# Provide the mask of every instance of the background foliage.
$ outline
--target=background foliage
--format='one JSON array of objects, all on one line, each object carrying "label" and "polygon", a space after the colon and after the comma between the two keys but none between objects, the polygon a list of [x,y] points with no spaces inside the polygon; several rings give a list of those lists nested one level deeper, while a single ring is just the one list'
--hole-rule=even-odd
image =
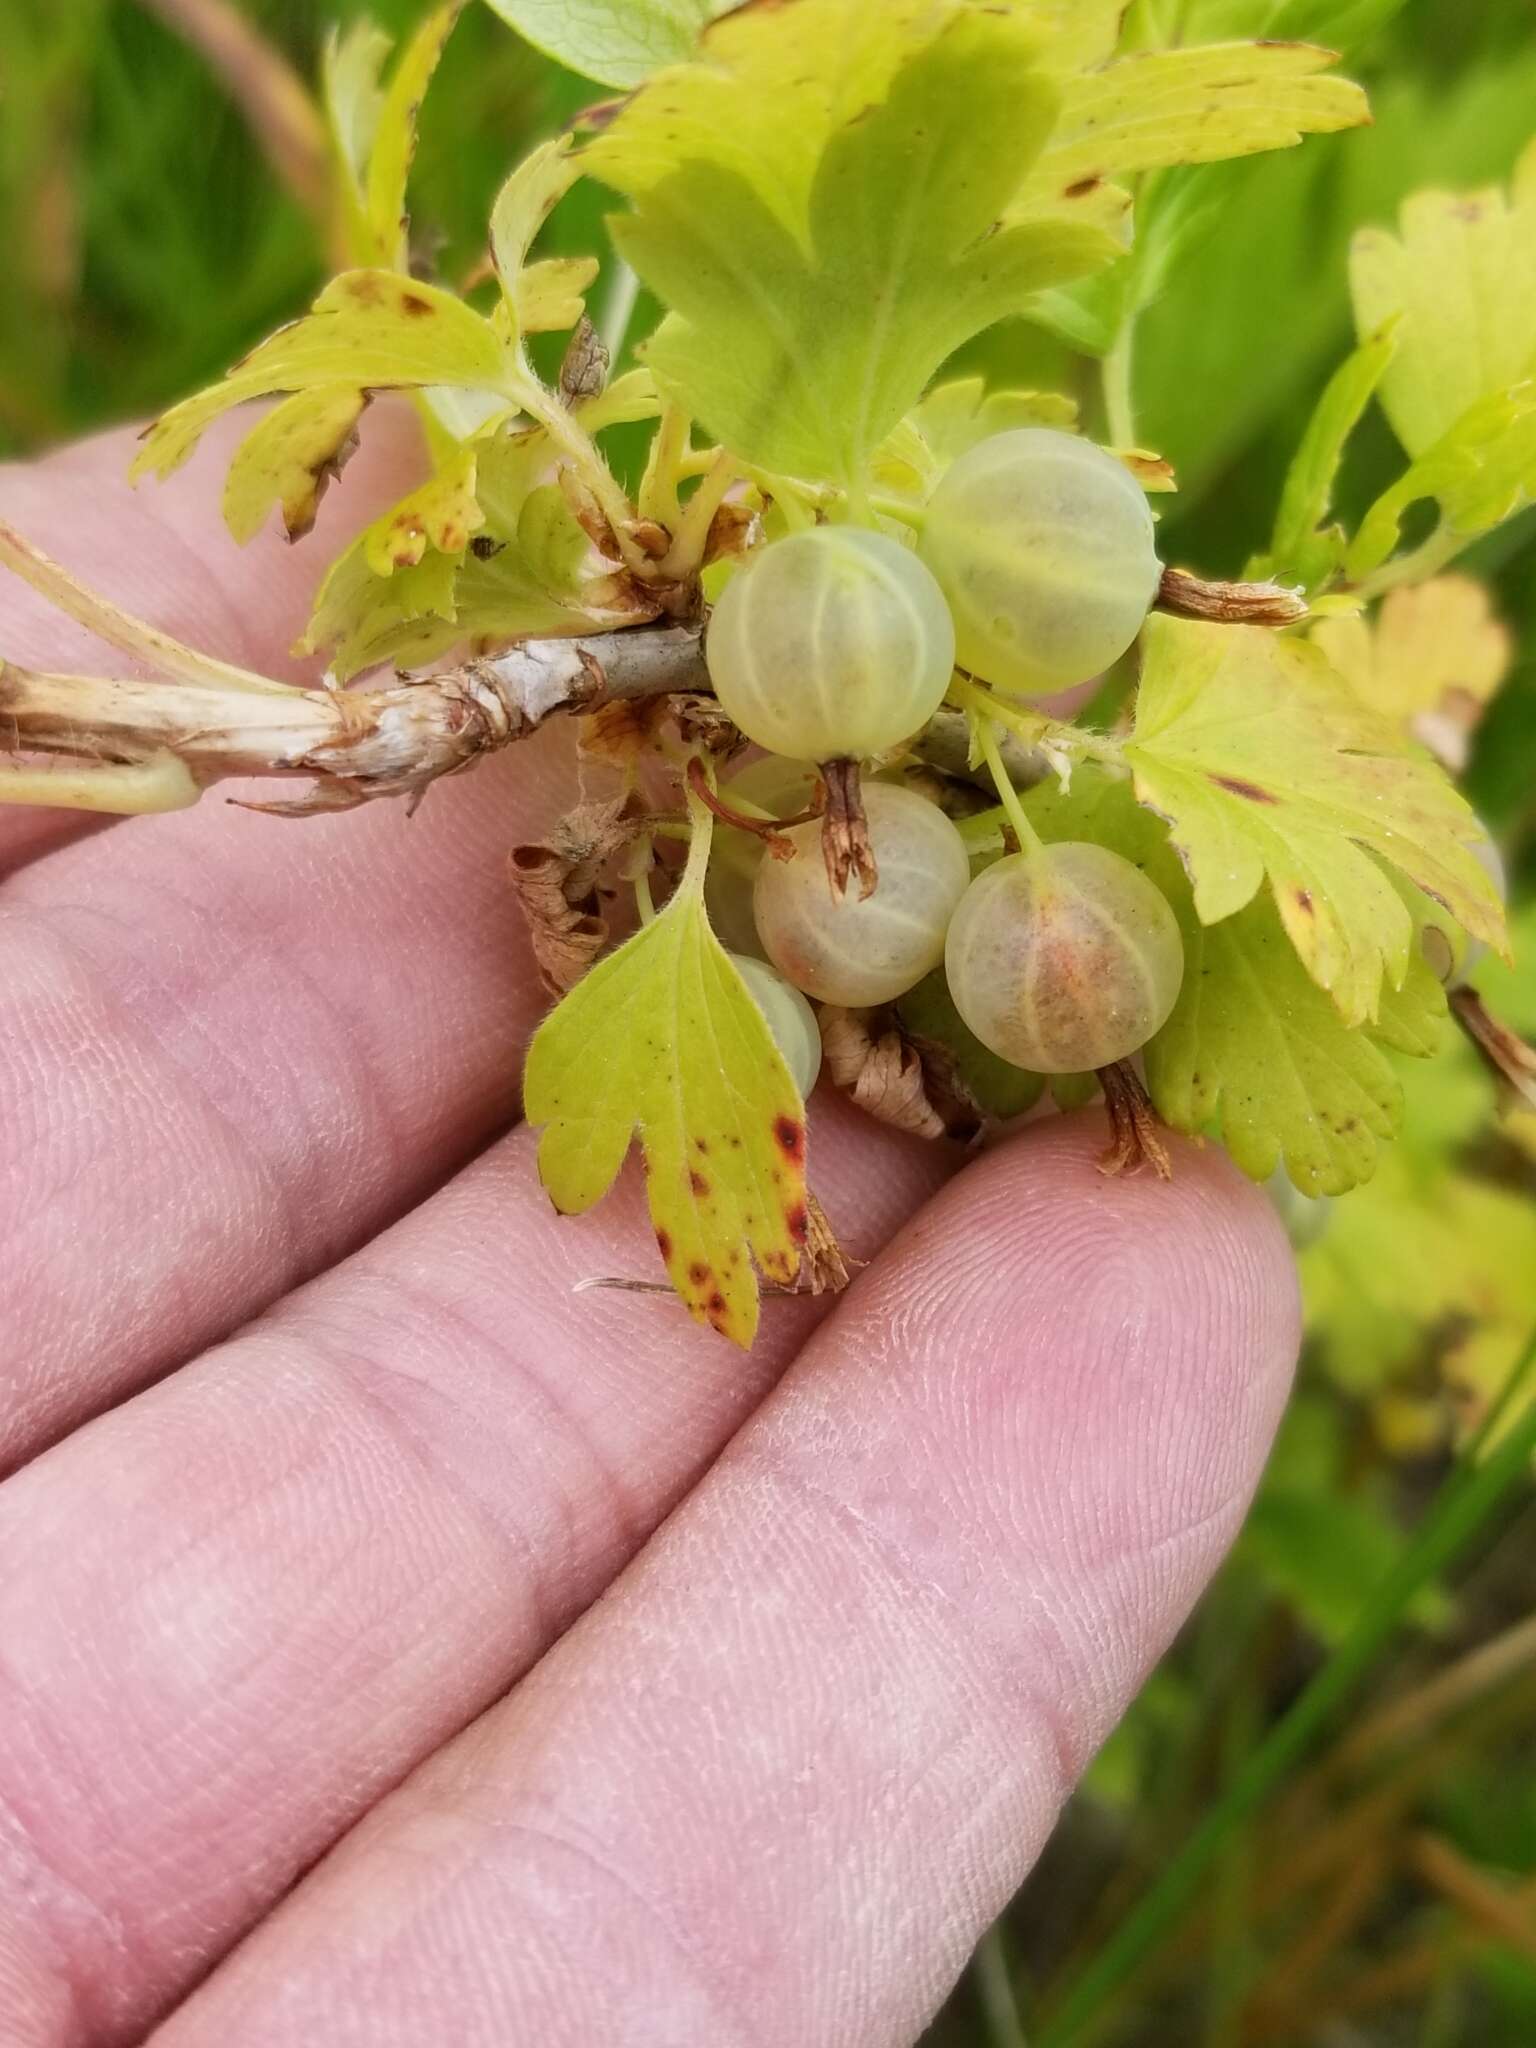
[{"label": "background foliage", "polygon": [[[1255,1514],[1232,1562],[1071,1809],[1043,1867],[989,1941],[931,2038],[949,2048],[1059,2039],[1388,2048],[1526,2048],[1536,2037],[1536,1779],[1529,1731],[1536,1706],[1536,1513],[1527,1496],[1478,1523],[1467,1562],[1446,1575],[1413,1574],[1407,1625],[1370,1664],[1367,1685],[1312,1758],[1260,1806],[1221,1822],[1217,1869],[1081,2030],[1055,2028],[1087,1966],[1226,1791],[1242,1788],[1307,1681],[1362,1626],[1536,1322],[1536,1118],[1500,1122],[1476,1059],[1459,1049],[1411,1078],[1408,1129],[1373,1186],[1335,1206],[1303,1260],[1311,1327],[1301,1389]],[[1536,7],[1517,0],[1136,0],[1132,18],[1152,35],[1309,34],[1340,42],[1371,91],[1376,127],[1186,179],[1157,254],[1132,364],[1139,438],[1174,461],[1182,493],[1162,503],[1166,554],[1210,574],[1235,573],[1266,541],[1284,466],[1317,393],[1351,341],[1344,259],[1355,227],[1390,220],[1410,189],[1501,180],[1536,125]],[[0,230],[9,259],[0,330],[0,453],[22,455],[109,421],[147,414],[211,379],[262,334],[306,305],[328,269],[321,234],[227,88],[169,22],[197,14],[196,0],[23,0],[0,11]],[[450,277],[474,267],[496,185],[528,143],[555,130],[595,92],[523,45],[486,9],[460,22],[424,117],[413,217]],[[1536,839],[1536,515],[1526,515],[1468,558],[1519,639],[1518,666],[1478,737],[1468,787],[1510,864],[1524,967],[1481,969],[1478,982],[1512,1022],[1536,1030],[1536,915],[1528,908]],[[1043,332],[1015,323],[968,351],[967,365],[1012,383],[1048,383],[1097,405],[1098,367]],[[240,12],[307,77],[323,26],[365,12],[358,0],[246,0]],[[1354,518],[1395,473],[1386,427],[1376,422],[1356,437],[1340,496]],[[579,193],[554,222],[554,246],[592,245],[598,201]],[[425,0],[372,0],[366,11],[395,32],[421,17]]]}]

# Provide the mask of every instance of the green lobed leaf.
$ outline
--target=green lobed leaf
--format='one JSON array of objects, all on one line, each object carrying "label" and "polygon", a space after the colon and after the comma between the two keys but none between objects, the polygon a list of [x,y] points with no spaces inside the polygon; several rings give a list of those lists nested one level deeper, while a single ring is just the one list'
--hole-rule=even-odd
[{"label": "green lobed leaf", "polygon": [[151,471],[163,479],[186,462],[207,427],[225,412],[248,400],[292,392],[418,388],[437,384],[505,390],[510,376],[507,353],[492,324],[447,291],[388,271],[371,269],[345,272],[323,290],[310,313],[273,334],[233,368],[220,383],[172,408],[148,431],[132,472],[135,477]]},{"label": "green lobed leaf", "polygon": [[1364,341],[1332,377],[1311,419],[1286,478],[1268,557],[1250,572],[1284,582],[1295,581],[1312,591],[1331,579],[1344,559],[1345,537],[1340,529],[1321,530],[1332,509],[1333,492],[1344,450],[1390,364],[1396,347],[1395,323]]},{"label": "green lobed leaf", "polygon": [[1350,259],[1350,280],[1357,324],[1363,334],[1374,333],[1390,320],[1398,322],[1399,346],[1382,382],[1381,401],[1406,451],[1417,459],[1443,446],[1475,406],[1536,377],[1536,147],[1534,143],[1517,166],[1510,196],[1496,188],[1466,194],[1432,191],[1417,193],[1403,204],[1398,235],[1381,228],[1364,228],[1355,236]]},{"label": "green lobed leaf", "polygon": [[1192,1134],[1213,1128],[1236,1163],[1255,1180],[1266,1180],[1281,1164],[1298,1190],[1310,1196],[1343,1193],[1372,1177],[1383,1146],[1395,1135],[1403,1115],[1402,1086],[1383,1045],[1386,1037],[1438,1042],[1437,1022],[1444,1014],[1444,990],[1420,958],[1410,959],[1403,990],[1387,992],[1377,1030],[1350,1029],[1302,966],[1270,901],[1260,899],[1221,923],[1205,928],[1194,915],[1181,915],[1186,951],[1186,981],[1174,1014],[1146,1051],[1147,1084],[1160,1113],[1176,1128]]},{"label": "green lobed leaf", "polygon": [[758,1326],[758,1291],[751,1261],[770,1279],[786,1286],[795,1277],[807,1228],[804,1108],[760,1009],[710,928],[702,897],[712,822],[702,804],[690,803],[693,832],[687,867],[672,898],[658,916],[585,976],[538,1030],[530,1048],[523,1087],[528,1121],[544,1127],[539,1149],[540,1175],[556,1207],[568,1215],[587,1211],[609,1191],[634,1141],[642,1147],[651,1217],[671,1282],[693,1316],[747,1347]]},{"label": "green lobed leaf", "polygon": [[1155,616],[1148,623],[1134,729],[1124,751],[1139,800],[1163,816],[1192,881],[1200,921],[1213,925],[1248,906],[1267,877],[1282,925],[1309,973],[1352,1026],[1379,1015],[1385,983],[1400,988],[1409,969],[1413,921],[1382,863],[1387,862],[1441,904],[1468,931],[1497,947],[1504,943],[1503,912],[1492,883],[1470,850],[1481,832],[1473,812],[1442,772],[1360,704],[1315,646],[1256,628],[1235,628]]},{"label": "green lobed leaf", "polygon": [[298,540],[312,528],[323,493],[355,444],[356,430],[368,400],[363,390],[345,384],[296,393],[273,407],[243,441],[228,471],[223,497],[223,515],[232,535],[242,546],[254,538],[274,506],[280,509],[288,539]]},{"label": "green lobed leaf", "polygon": [[407,186],[416,148],[418,111],[465,0],[449,0],[424,17],[402,53],[386,88],[383,76],[394,46],[389,36],[365,18],[330,36],[322,57],[321,94],[331,139],[346,247],[354,265],[408,270]]},{"label": "green lobed leaf", "polygon": [[1422,961],[1411,962],[1401,991],[1388,991],[1376,1026],[1352,1029],[1304,970],[1270,900],[1262,897],[1214,926],[1201,923],[1189,882],[1161,821],[1136,803],[1130,786],[1091,767],[1078,767],[1068,789],[1043,784],[1024,799],[1032,821],[1047,841],[1084,838],[1109,847],[1144,869],[1176,911],[1185,947],[1185,978],[1171,1019],[1144,1050],[1146,1081],[1158,1112],[1172,1127],[1192,1136],[1216,1135],[1248,1176],[1265,1181],[1282,1162],[1295,1185],[1308,1195],[1341,1193],[1369,1179],[1402,1118],[1403,1090],[1386,1045],[1421,1055],[1438,1045],[1445,995]]},{"label": "green lobed leaf", "polygon": [[1536,383],[1534,379],[1476,401],[1441,440],[1418,459],[1370,508],[1345,556],[1349,577],[1360,581],[1384,564],[1397,549],[1404,520],[1412,506],[1426,500],[1437,500],[1443,529],[1453,542],[1467,540],[1494,529],[1536,499]]},{"label": "green lobed leaf", "polygon": [[[592,558],[590,546],[560,492],[545,482],[557,456],[544,429],[499,432],[463,449],[444,436],[435,475],[358,537],[333,565],[320,588],[301,651],[329,653],[331,672],[342,681],[386,662],[413,668],[465,642],[502,642],[522,636],[556,636],[625,625],[647,617]],[[655,417],[658,401],[647,373],[635,370],[574,409],[585,430]]]},{"label": "green lobed leaf", "polygon": [[530,43],[574,72],[604,84],[627,89],[639,84],[650,73],[688,57],[708,21],[737,4],[739,0],[488,0],[493,9]]},{"label": "green lobed leaf", "polygon": [[1333,52],[1301,44],[1232,43],[1136,53],[1100,69],[1069,77],[1064,83],[1060,120],[1021,197],[1023,208],[1058,203],[1077,187],[1154,169],[1222,161],[1298,144],[1308,133],[1329,133],[1360,124],[1370,118],[1365,93],[1352,81],[1324,74],[1337,61]]},{"label": "green lobed leaf", "polygon": [[613,221],[616,244],[672,311],[646,353],[660,383],[729,447],[764,468],[852,484],[949,353],[1049,284],[1084,273],[1116,252],[1102,231],[1049,221],[996,228],[1056,117],[1057,92],[1036,66],[1034,37],[1008,14],[902,0],[872,16],[853,0],[795,0],[791,16],[751,8],[718,24],[706,41],[710,61],[663,74],[586,151],[591,171],[631,197],[635,212]]},{"label": "green lobed leaf", "polygon": [[988,391],[984,377],[973,376],[936,385],[893,430],[877,452],[872,468],[881,485],[925,498],[945,468],[968,449],[1001,432],[1029,426],[1046,426],[1068,431],[1075,429],[1078,409],[1073,399],[1057,393],[1007,390]]}]

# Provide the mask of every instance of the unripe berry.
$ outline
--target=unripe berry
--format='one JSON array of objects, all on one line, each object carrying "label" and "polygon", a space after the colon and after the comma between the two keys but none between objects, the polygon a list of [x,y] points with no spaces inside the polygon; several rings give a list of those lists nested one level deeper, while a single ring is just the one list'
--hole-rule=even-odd
[{"label": "unripe berry", "polygon": [[959,665],[1001,689],[1028,696],[1056,691],[1092,678],[1113,664],[1134,641],[1156,596],[1162,574],[1145,493],[1122,463],[1090,442],[1049,428],[1023,428],[988,438],[962,455],[940,479],[927,508],[919,549],[951,604]]},{"label": "unripe berry", "polygon": [[1184,965],[1182,941],[1176,918],[1166,900],[1142,871],[1116,853],[1088,842],[1065,842],[1003,859],[980,873],[951,920],[946,947],[946,973],[956,1006],[971,1031],[997,1055],[1026,1070],[1049,1074],[1094,1071],[1137,1052],[1167,1021],[1179,993]]},{"label": "unripe berry", "polygon": [[911,988],[943,958],[946,927],[969,882],[969,859],[955,826],[936,807],[912,791],[893,785],[868,782],[862,791],[870,841],[878,867],[878,885],[870,898],[861,899],[856,885],[840,897],[833,894],[823,859],[819,822],[794,828],[787,836],[796,849],[793,860],[764,859],[759,869],[754,897],[758,929],[769,958],[792,983],[818,1000],[848,1007],[863,1007],[891,1001]]},{"label": "unripe berry", "polygon": [[865,759],[887,752],[919,730],[940,706],[954,667],[954,630],[942,592],[916,555],[889,536],[860,528],[823,526],[766,545],[730,582],[712,614],[706,641],[706,659],[721,706],[747,737],[776,754],[806,761]]}]

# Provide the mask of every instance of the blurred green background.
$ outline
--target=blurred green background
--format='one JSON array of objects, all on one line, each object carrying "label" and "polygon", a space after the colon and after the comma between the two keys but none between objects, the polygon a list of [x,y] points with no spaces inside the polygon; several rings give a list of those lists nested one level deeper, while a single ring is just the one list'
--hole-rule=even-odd
[{"label": "blurred green background", "polygon": [[[1301,1388],[1260,1502],[1232,1563],[1072,1805],[1039,1873],[988,1941],[930,2038],[936,2048],[1023,2048],[1336,1647],[1365,1612],[1456,1464],[1455,1441],[1484,1414],[1536,1316],[1536,1118],[1497,1119],[1491,1087],[1467,1049],[1408,1076],[1410,1132],[1374,1187],[1303,1221],[1322,1232],[1304,1257],[1311,1329]],[[1490,1520],[1452,1581],[1427,1580],[1347,1716],[1255,1816],[1224,1832],[1217,1871],[1081,2039],[1181,2048],[1533,2048],[1536,2027],[1536,1511],[1528,1494]],[[303,305],[326,271],[322,236],[226,80],[187,40],[199,0],[5,0],[0,13],[0,230],[8,271],[0,308],[0,454],[21,455],[182,396]],[[1536,5],[1530,0],[1362,2],[1330,13],[1365,24],[1350,67],[1372,87],[1376,127],[1206,175],[1215,194],[1142,322],[1135,359],[1139,438],[1175,463],[1182,493],[1163,505],[1166,554],[1211,574],[1234,573],[1266,538],[1282,471],[1321,385],[1350,342],[1344,255],[1356,225],[1389,219],[1412,188],[1499,180],[1536,127]],[[490,196],[517,154],[599,94],[526,49],[488,10],[472,7],[458,27],[424,114],[412,213],[417,250],[452,280],[477,260]],[[1517,669],[1480,733],[1468,786],[1511,866],[1517,909],[1530,895],[1536,787],[1536,516],[1525,515],[1469,558],[1519,638]],[[425,0],[244,0],[237,13],[307,80],[324,30],[364,12],[396,31],[420,18]],[[993,378],[1093,390],[1094,368],[1021,324],[993,335],[974,356]],[[1277,14],[1271,0],[1160,0],[1160,24],[1198,37],[1263,30]],[[1363,507],[1399,463],[1385,428],[1368,423],[1343,479],[1345,512]],[[1536,973],[1485,966],[1479,979],[1506,1016],[1536,1030]],[[567,244],[593,236],[602,205],[591,193],[563,209],[554,233]],[[1536,918],[1517,915],[1536,964]]]}]

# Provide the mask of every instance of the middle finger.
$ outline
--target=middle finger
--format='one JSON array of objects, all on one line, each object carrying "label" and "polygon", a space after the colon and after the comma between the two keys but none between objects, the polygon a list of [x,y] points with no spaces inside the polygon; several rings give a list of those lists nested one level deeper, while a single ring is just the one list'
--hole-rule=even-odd
[{"label": "middle finger", "polygon": [[[609,1293],[570,1298],[575,1277],[630,1268],[654,1251],[637,1174],[599,1214],[572,1224],[554,1218],[533,1177],[533,1133],[522,1129],[355,1259],[307,1288],[253,1329],[71,1439],[0,1489],[0,1631],[9,1699],[0,1715],[0,1828],[29,1845],[10,1932],[22,1952],[0,1971],[0,2038],[32,2040],[7,2028],[6,1983],[66,2000],[82,2018],[69,2048],[126,2041],[198,1976],[362,1810],[522,1673],[631,1556],[771,1384],[819,1311],[807,1302],[765,1306],[762,1342],[749,1358],[687,1323],[674,1303]],[[953,1166],[953,1155],[879,1130],[836,1101],[817,1115],[818,1182],[858,1252],[871,1255]]]}]

